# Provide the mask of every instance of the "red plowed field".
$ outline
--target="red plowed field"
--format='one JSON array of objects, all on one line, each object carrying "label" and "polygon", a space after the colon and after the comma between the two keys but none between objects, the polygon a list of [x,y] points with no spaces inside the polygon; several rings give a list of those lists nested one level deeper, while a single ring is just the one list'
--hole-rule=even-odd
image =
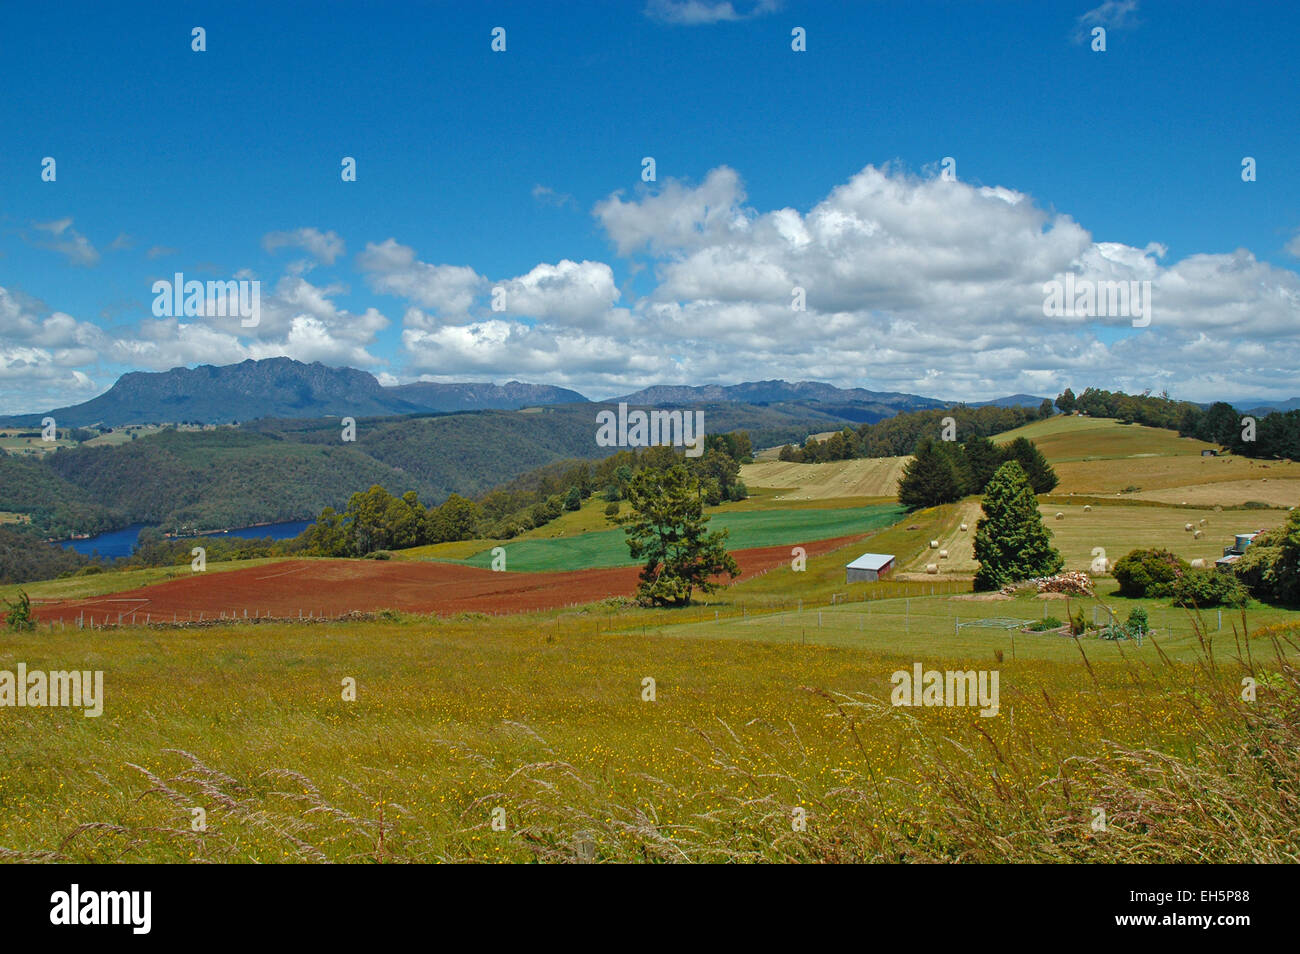
[{"label": "red plowed field", "polygon": [[[291,560],[214,574],[200,574],[126,591],[82,599],[32,604],[38,619],[74,622],[80,615],[99,624],[206,620],[221,617],[330,617],[388,609],[422,613],[447,614],[466,611],[505,613],[540,610],[596,601],[609,596],[630,596],[636,588],[639,567],[544,573],[510,573],[444,563],[358,560]],[[745,578],[791,561],[790,547],[782,546],[732,552]],[[803,544],[809,556],[828,552],[858,538],[854,536]]]}]

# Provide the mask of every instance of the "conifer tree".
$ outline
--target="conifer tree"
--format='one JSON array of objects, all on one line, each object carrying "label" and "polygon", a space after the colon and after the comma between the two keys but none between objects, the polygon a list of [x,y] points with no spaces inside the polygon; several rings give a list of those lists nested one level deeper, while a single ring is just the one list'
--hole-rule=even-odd
[{"label": "conifer tree", "polygon": [[956,501],[962,497],[964,490],[962,476],[953,460],[953,455],[930,439],[924,439],[918,445],[912,460],[905,465],[903,476],[899,479],[898,494],[900,502],[911,510]]},{"label": "conifer tree", "polygon": [[1015,461],[1009,461],[997,469],[985,490],[982,516],[977,524],[973,555],[980,564],[975,580],[976,590],[992,590],[1012,582],[1054,574],[1063,566],[1062,556],[1050,545],[1051,534],[1043,524],[1035,496],[1023,468]]}]

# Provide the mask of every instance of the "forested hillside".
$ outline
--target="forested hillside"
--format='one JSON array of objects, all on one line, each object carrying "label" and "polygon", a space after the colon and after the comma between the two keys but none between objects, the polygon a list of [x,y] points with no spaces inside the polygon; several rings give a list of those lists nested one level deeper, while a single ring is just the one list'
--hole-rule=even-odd
[{"label": "forested hillside", "polygon": [[353,444],[307,445],[272,435],[230,429],[200,432],[166,431],[113,447],[83,447],[51,453],[42,466],[59,481],[74,485],[95,500],[109,502],[125,523],[146,522],[170,530],[178,528],[212,529],[312,517],[324,507],[344,501],[356,488],[378,484],[428,492],[430,488],[368,457]]}]

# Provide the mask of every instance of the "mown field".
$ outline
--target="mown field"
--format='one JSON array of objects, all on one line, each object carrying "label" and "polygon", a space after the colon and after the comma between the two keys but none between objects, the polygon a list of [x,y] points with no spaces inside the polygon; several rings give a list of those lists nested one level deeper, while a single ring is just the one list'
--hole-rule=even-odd
[{"label": "mown field", "polygon": [[741,466],[741,479],[750,488],[780,488],[773,493],[776,500],[787,501],[823,500],[844,497],[896,497],[897,484],[908,458],[904,457],[862,458],[816,464],[763,460]]}]

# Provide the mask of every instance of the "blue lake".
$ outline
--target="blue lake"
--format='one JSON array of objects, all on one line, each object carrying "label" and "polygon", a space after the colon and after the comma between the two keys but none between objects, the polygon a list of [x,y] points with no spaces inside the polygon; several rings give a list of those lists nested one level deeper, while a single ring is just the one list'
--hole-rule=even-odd
[{"label": "blue lake", "polygon": [[[147,524],[136,524],[120,530],[101,534],[87,539],[62,541],[61,545],[84,555],[90,556],[97,552],[102,557],[108,559],[131,555],[139,533]],[[199,535],[196,539],[211,537],[270,538],[276,540],[295,538],[314,521],[305,520],[275,523],[261,526],[233,529],[224,533]]]}]

